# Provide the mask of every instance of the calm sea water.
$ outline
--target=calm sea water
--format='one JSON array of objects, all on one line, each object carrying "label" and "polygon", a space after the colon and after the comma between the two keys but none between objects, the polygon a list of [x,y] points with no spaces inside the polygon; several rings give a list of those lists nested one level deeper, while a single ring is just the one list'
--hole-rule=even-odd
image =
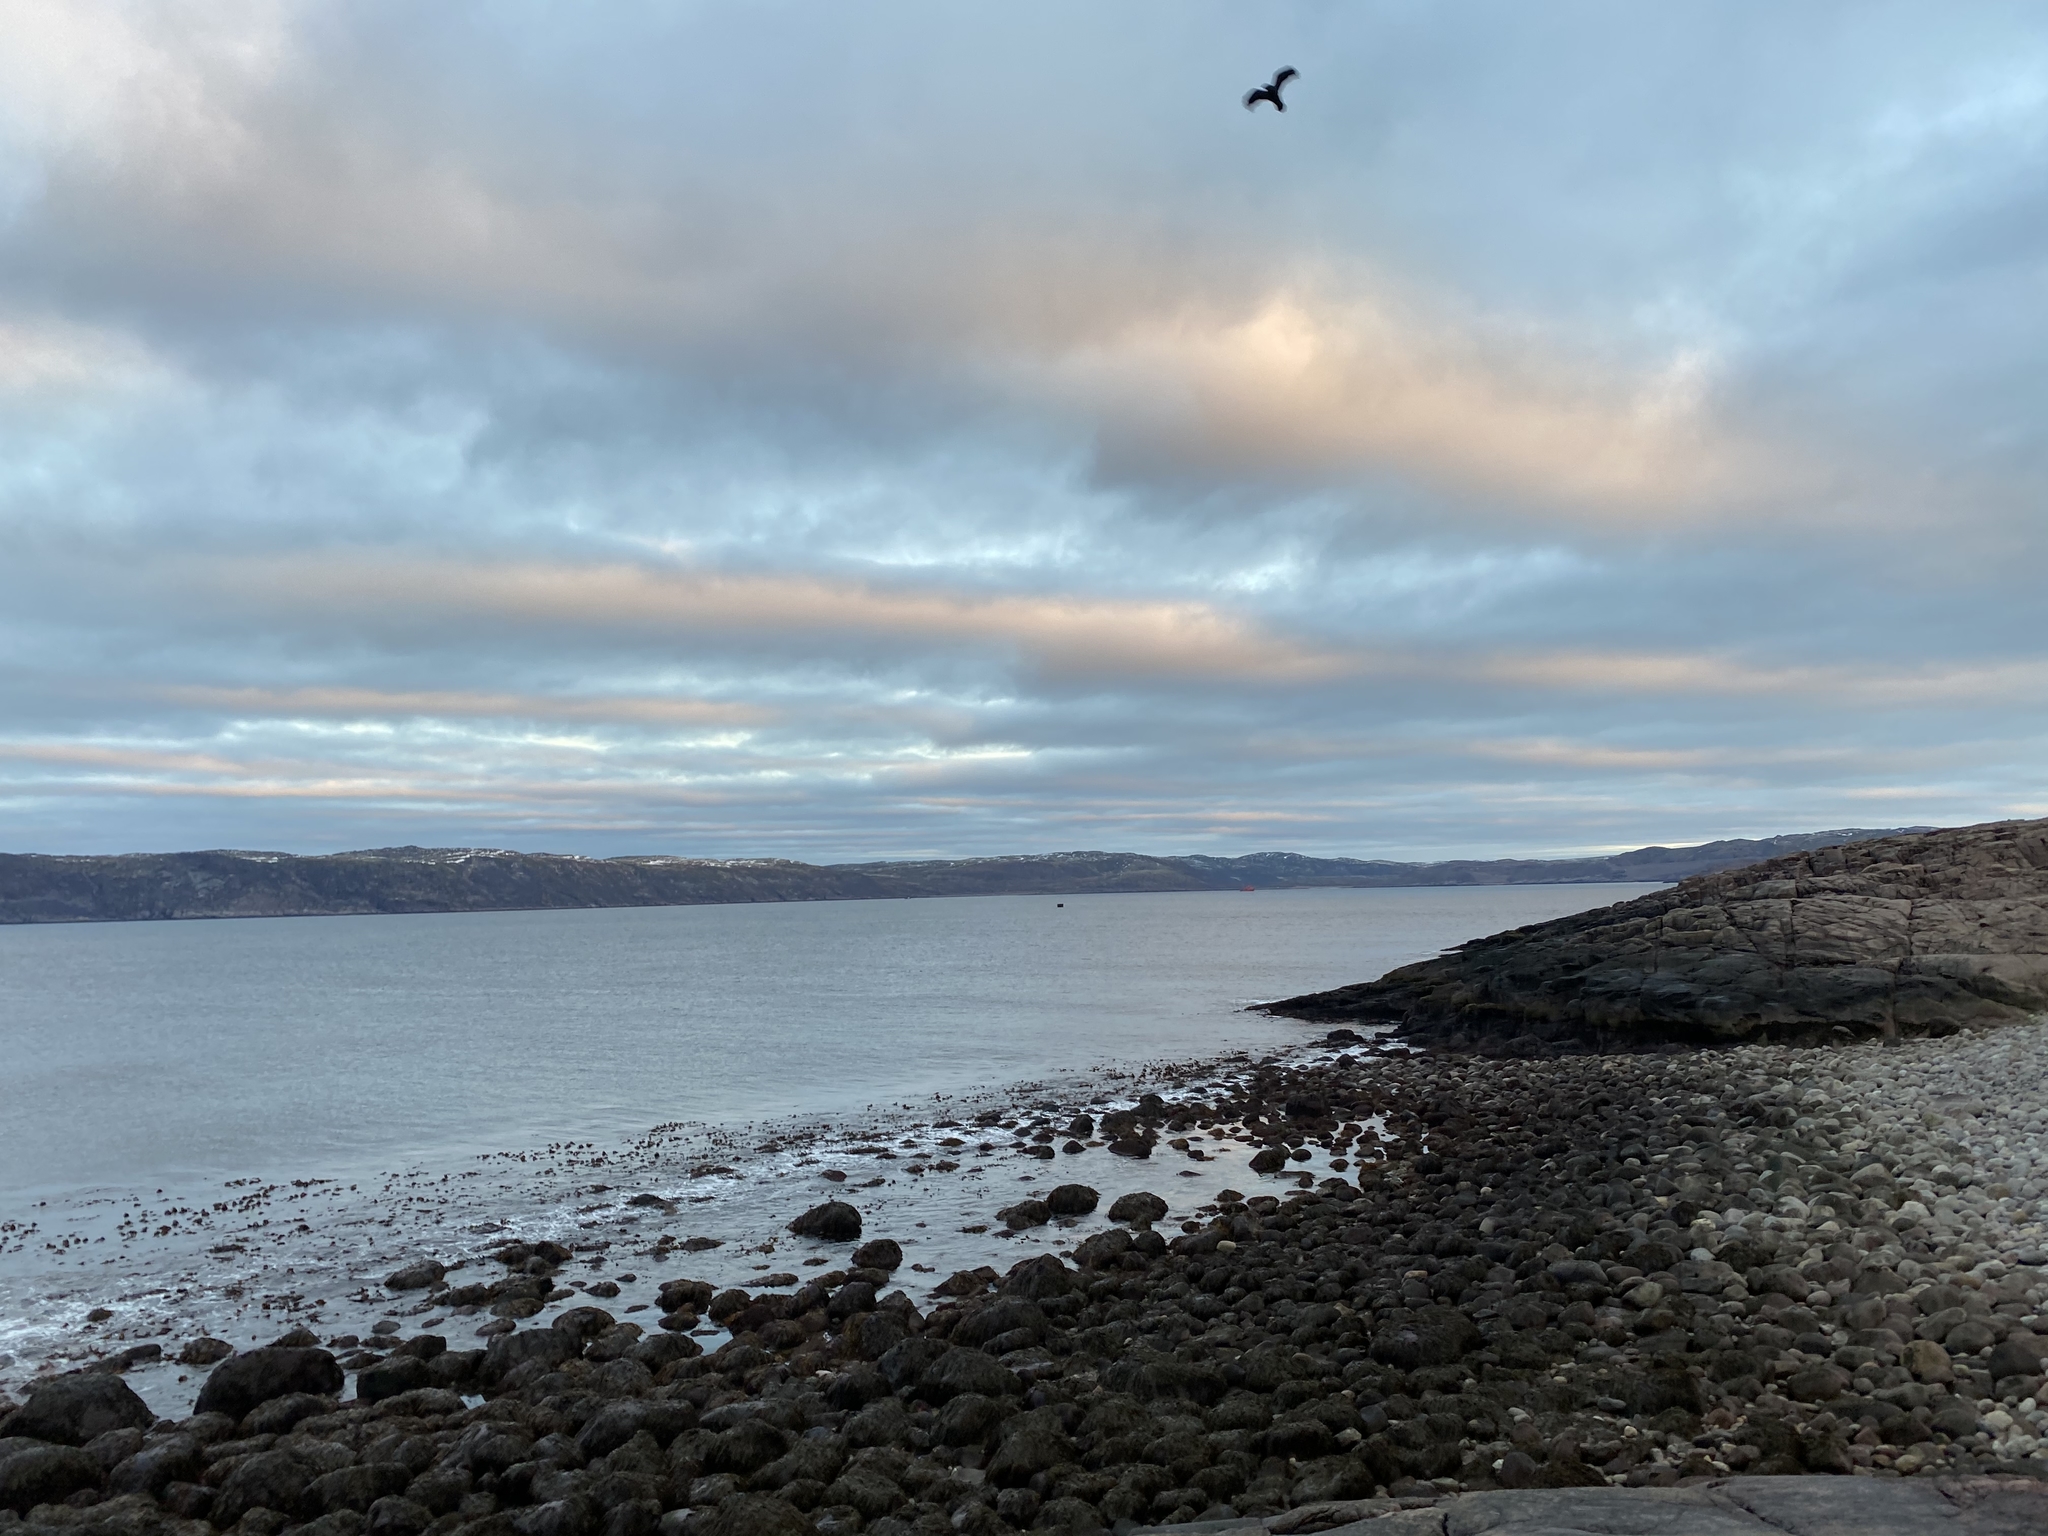
[{"label": "calm sea water", "polygon": [[1475,936],[1627,898],[1644,887],[1586,885],[1477,888],[991,898],[0,928],[0,998],[9,1082],[0,1100],[0,1190],[23,1193],[194,1176],[348,1175],[560,1140],[618,1140],[671,1120],[734,1122],[861,1109],[1127,1061],[1297,1040],[1300,1027],[1241,1012],[1247,1003],[1362,980]]},{"label": "calm sea water", "polygon": [[[479,1318],[433,1313],[431,1300],[385,1292],[382,1276],[420,1256],[479,1273],[506,1236],[550,1237],[575,1249],[574,1285],[614,1280],[618,1313],[648,1312],[663,1273],[755,1287],[768,1270],[845,1260],[785,1231],[790,1216],[825,1197],[850,1200],[909,1256],[897,1279],[920,1291],[952,1271],[1069,1247],[1129,1188],[1161,1194],[1179,1219],[1224,1188],[1281,1187],[1336,1171],[1314,1163],[1254,1175],[1249,1145],[1210,1136],[1203,1155],[1132,1162],[1093,1146],[1046,1163],[1020,1155],[1007,1131],[973,1128],[975,1110],[998,1109],[1008,1124],[1131,1103],[1147,1087],[1208,1099],[1227,1092],[1248,1057],[1318,1039],[1320,1032],[1242,1011],[1247,1003],[1364,979],[1475,936],[1630,897],[1640,885],[930,900],[559,912],[0,928],[0,1393],[43,1372],[151,1343],[166,1354],[126,1378],[162,1414],[189,1412],[197,1377],[172,1362],[180,1342],[205,1332],[245,1347],[300,1324],[342,1338],[386,1317],[469,1344]],[[1070,1179],[1105,1191],[1096,1216],[1012,1235],[993,1214],[1034,1187]]]}]

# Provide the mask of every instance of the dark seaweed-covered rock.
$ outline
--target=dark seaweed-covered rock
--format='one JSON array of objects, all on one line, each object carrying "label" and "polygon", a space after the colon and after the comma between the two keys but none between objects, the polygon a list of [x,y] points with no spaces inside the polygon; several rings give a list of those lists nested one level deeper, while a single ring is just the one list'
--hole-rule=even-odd
[{"label": "dark seaweed-covered rock", "polygon": [[416,1356],[394,1354],[376,1365],[365,1367],[356,1377],[356,1396],[360,1402],[373,1403],[433,1385],[429,1362]]},{"label": "dark seaweed-covered rock", "polygon": [[63,1445],[82,1446],[109,1431],[124,1428],[147,1429],[156,1418],[140,1397],[114,1374],[76,1373],[53,1378],[33,1385],[24,1404],[0,1423],[0,1436],[29,1438]]},{"label": "dark seaweed-covered rock", "polygon": [[99,1487],[105,1475],[98,1461],[77,1447],[17,1439],[11,1442],[0,1440],[0,1507],[24,1513],[40,1504],[61,1502],[74,1493]]},{"label": "dark seaweed-covered rock", "polygon": [[843,1202],[829,1201],[809,1209],[789,1223],[788,1230],[795,1235],[812,1237],[829,1242],[853,1242],[861,1236],[862,1220],[857,1208]]},{"label": "dark seaweed-covered rock", "polygon": [[436,1260],[424,1259],[403,1267],[389,1275],[384,1282],[387,1288],[397,1291],[427,1289],[440,1283],[445,1278],[446,1268]]},{"label": "dark seaweed-covered rock", "polygon": [[333,1395],[340,1391],[345,1377],[334,1356],[323,1348],[271,1346],[235,1356],[217,1366],[202,1387],[194,1407],[195,1414],[219,1412],[239,1420],[262,1402],[292,1394]]},{"label": "dark seaweed-covered rock", "polygon": [[[1096,1189],[1080,1184],[1064,1184],[1056,1187],[1046,1195],[1045,1202],[1051,1214],[1056,1217],[1071,1217],[1089,1214],[1097,1208],[1100,1197]],[[1088,1131],[1081,1134],[1092,1134],[1092,1122]]]},{"label": "dark seaweed-covered rock", "polygon": [[921,1374],[916,1383],[919,1394],[937,1404],[961,1393],[975,1393],[992,1397],[1019,1394],[1024,1390],[1022,1380],[980,1349],[949,1348]]},{"label": "dark seaweed-covered rock", "polygon": [[854,1267],[893,1271],[900,1267],[904,1260],[903,1249],[894,1239],[878,1238],[863,1244],[854,1250],[851,1260]]},{"label": "dark seaweed-covered rock", "polygon": [[1108,1214],[1110,1220],[1141,1225],[1147,1225],[1163,1219],[1169,1210],[1168,1204],[1163,1198],[1149,1192],[1132,1192],[1119,1197],[1112,1204]]}]

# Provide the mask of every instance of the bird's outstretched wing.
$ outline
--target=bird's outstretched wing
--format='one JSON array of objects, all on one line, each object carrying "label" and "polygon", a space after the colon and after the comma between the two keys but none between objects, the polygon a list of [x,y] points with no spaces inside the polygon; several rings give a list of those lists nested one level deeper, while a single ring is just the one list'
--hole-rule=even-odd
[{"label": "bird's outstretched wing", "polygon": [[1262,86],[1249,91],[1243,99],[1243,105],[1248,110],[1253,110],[1260,100],[1273,100],[1274,96],[1270,87]]},{"label": "bird's outstretched wing", "polygon": [[1282,86],[1290,80],[1297,77],[1299,72],[1294,67],[1283,67],[1275,74],[1270,88],[1276,92]]}]

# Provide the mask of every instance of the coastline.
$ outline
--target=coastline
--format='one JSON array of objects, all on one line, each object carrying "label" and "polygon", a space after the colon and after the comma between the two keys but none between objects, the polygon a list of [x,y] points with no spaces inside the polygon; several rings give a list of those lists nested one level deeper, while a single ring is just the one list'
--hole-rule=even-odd
[{"label": "coastline", "polygon": [[[616,1248],[556,1265],[522,1232],[464,1233],[466,1266],[424,1288],[361,1298],[389,1316],[391,1350],[335,1343],[355,1377],[263,1421],[167,1423],[136,1442],[191,1444],[178,1508],[241,1522],[256,1463],[281,1477],[409,1435],[416,1460],[377,1529],[527,1531],[545,1519],[596,1521],[629,1504],[648,1530],[970,1532],[1272,1518],[1295,1509],[1499,1487],[1671,1486],[1755,1473],[2048,1477],[2039,1347],[2045,1344],[2048,1023],[1918,1043],[1484,1061],[1339,1040],[1267,1057],[1182,1064],[1092,1095],[1024,1092],[1005,1142],[960,1104],[893,1139],[903,1188],[910,1154],[976,1149],[981,1233],[900,1226],[882,1185],[830,1180],[866,1217],[863,1236],[902,1242],[901,1266],[851,1273],[848,1244],[781,1236],[692,1253],[679,1233],[689,1205],[630,1207],[680,1240],[632,1258],[634,1281],[697,1300],[689,1328],[654,1326],[658,1306],[598,1291],[622,1265]],[[1088,1217],[996,1238],[995,1207],[1081,1176],[1102,1196]],[[1150,1145],[1148,1158],[1019,1150],[1068,1140],[1074,1104],[1133,1108],[1112,1130]],[[358,1532],[375,1506],[306,1475],[280,1515]],[[519,1459],[494,1467],[469,1455],[482,1425],[517,1442]],[[1106,1219],[1115,1197],[1143,1189],[1169,1208]],[[852,1146],[812,1141],[820,1176]],[[778,1285],[751,1267],[788,1264]]]}]

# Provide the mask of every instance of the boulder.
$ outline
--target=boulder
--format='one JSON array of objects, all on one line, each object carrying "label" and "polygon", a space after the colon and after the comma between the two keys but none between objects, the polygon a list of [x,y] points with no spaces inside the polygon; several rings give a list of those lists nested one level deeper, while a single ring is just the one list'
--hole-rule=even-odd
[{"label": "boulder", "polygon": [[501,1335],[491,1340],[479,1373],[487,1381],[501,1381],[519,1367],[533,1360],[552,1367],[581,1354],[582,1340],[569,1331],[551,1328],[537,1329]]},{"label": "boulder", "polygon": [[1954,1381],[1955,1373],[1947,1350],[1941,1345],[1928,1340],[1914,1340],[1906,1345],[1902,1361],[1918,1381],[1931,1384],[1946,1384]]},{"label": "boulder", "polygon": [[854,1250],[851,1260],[854,1267],[893,1271],[901,1266],[904,1260],[903,1249],[894,1239],[878,1238],[863,1244]]},{"label": "boulder", "polygon": [[727,1497],[711,1510],[694,1518],[688,1528],[692,1536],[815,1536],[815,1527],[809,1516],[784,1499],[764,1493],[742,1493]]},{"label": "boulder", "polygon": [[82,1446],[107,1431],[124,1428],[148,1429],[155,1421],[155,1415],[132,1389],[114,1375],[95,1373],[80,1373],[54,1377],[32,1386],[25,1404],[0,1422],[0,1436],[28,1438],[67,1446]]},{"label": "boulder", "polygon": [[1426,1307],[1410,1318],[1375,1332],[1370,1351],[1373,1359],[1404,1371],[1451,1364],[1483,1343],[1478,1327],[1462,1311],[1447,1307]]},{"label": "boulder", "polygon": [[338,1406],[335,1397],[314,1393],[291,1393],[264,1402],[251,1409],[239,1428],[246,1435],[286,1435],[303,1420],[333,1412]]},{"label": "boulder", "polygon": [[942,1403],[956,1395],[970,1392],[992,1397],[1021,1394],[1025,1389],[1022,1380],[982,1350],[969,1348],[948,1348],[918,1377],[917,1390],[928,1402]]},{"label": "boulder", "polygon": [[263,1508],[289,1514],[297,1509],[314,1479],[323,1472],[320,1464],[291,1450],[271,1450],[241,1458],[222,1482],[209,1517],[224,1529],[235,1524],[247,1510]]},{"label": "boulder", "polygon": [[604,1309],[590,1305],[569,1308],[557,1315],[550,1324],[553,1329],[568,1333],[580,1340],[587,1341],[594,1339],[616,1325],[616,1319]]},{"label": "boulder", "polygon": [[1089,1214],[1097,1208],[1100,1197],[1098,1191],[1083,1184],[1063,1184],[1053,1189],[1045,1198],[1045,1204],[1053,1217],[1074,1217]]},{"label": "boulder", "polygon": [[1112,1203],[1108,1214],[1110,1220],[1142,1226],[1147,1226],[1166,1217],[1169,1207],[1163,1198],[1149,1192],[1133,1192],[1121,1196]]},{"label": "boulder", "polygon": [[59,1503],[75,1493],[100,1487],[104,1474],[97,1460],[78,1447],[17,1440],[12,1443],[0,1440],[0,1509],[10,1509],[24,1514],[39,1504]]},{"label": "boulder", "polygon": [[396,1291],[427,1289],[441,1282],[446,1274],[445,1266],[432,1259],[422,1259],[400,1269],[388,1276],[384,1282],[387,1288]]},{"label": "boulder", "polygon": [[853,1242],[862,1235],[862,1217],[852,1205],[837,1201],[828,1201],[806,1211],[789,1224],[788,1230],[795,1235],[812,1237],[829,1242]]},{"label": "boulder", "polygon": [[1002,1294],[1036,1301],[1072,1293],[1077,1287],[1077,1278],[1056,1255],[1042,1254],[1020,1262],[1011,1269],[1001,1284]]},{"label": "boulder", "polygon": [[2042,1350],[2035,1334],[2017,1330],[1992,1349],[1986,1367],[1994,1382],[2005,1376],[2031,1376],[2042,1373]]},{"label": "boulder", "polygon": [[1044,1225],[1051,1219],[1051,1213],[1046,1203],[1035,1199],[1028,1199],[1016,1203],[998,1212],[999,1218],[1013,1231]]},{"label": "boulder", "polygon": [[1075,1262],[1084,1269],[1113,1268],[1133,1247],[1130,1234],[1120,1229],[1112,1229],[1094,1235],[1079,1244],[1074,1251]]},{"label": "boulder", "polygon": [[362,1403],[376,1403],[407,1392],[427,1388],[433,1384],[428,1361],[412,1355],[394,1355],[379,1363],[365,1368],[356,1376],[356,1397]]},{"label": "boulder", "polygon": [[203,1336],[185,1343],[177,1358],[177,1363],[187,1366],[198,1367],[210,1366],[230,1357],[234,1352],[233,1346],[226,1341],[208,1336]]},{"label": "boulder", "polygon": [[145,1446],[116,1465],[108,1476],[108,1490],[112,1495],[135,1494],[157,1497],[173,1481],[197,1482],[203,1470],[202,1448],[196,1438],[180,1434]]},{"label": "boulder", "polygon": [[234,1356],[217,1366],[201,1388],[193,1410],[195,1414],[219,1412],[239,1420],[264,1401],[297,1393],[333,1396],[343,1387],[344,1375],[334,1356],[324,1348],[270,1346]]}]

